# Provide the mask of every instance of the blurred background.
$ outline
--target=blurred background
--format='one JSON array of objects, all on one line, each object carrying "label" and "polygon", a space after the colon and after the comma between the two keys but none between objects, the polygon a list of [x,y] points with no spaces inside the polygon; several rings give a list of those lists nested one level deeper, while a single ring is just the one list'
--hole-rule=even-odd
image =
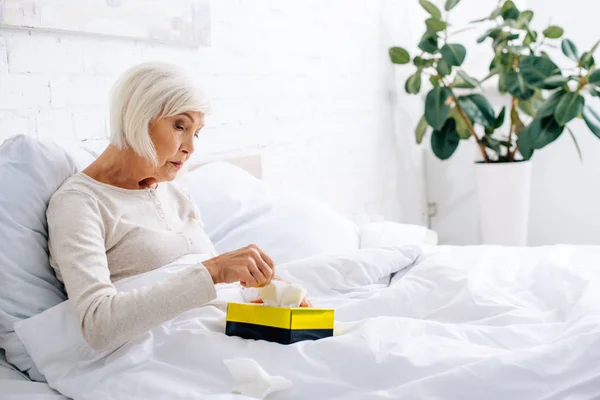
[{"label": "blurred background", "polygon": [[[426,225],[437,231],[441,244],[481,244],[474,164],[478,156],[476,142],[463,140],[454,156],[442,162],[432,154],[428,140],[417,146],[413,132],[422,114],[425,95],[408,95],[403,83],[415,70],[391,64],[388,48],[401,45],[415,55],[428,15],[417,0],[188,0],[179,2],[127,0],[0,0],[0,140],[21,132],[35,137],[85,140],[108,138],[107,107],[109,89],[120,72],[142,61],[169,61],[194,70],[212,100],[213,108],[197,146],[196,157],[218,154],[262,154],[264,178],[281,190],[301,190],[319,198],[359,222],[385,220]],[[577,120],[571,125],[582,151],[583,162],[579,159],[572,140],[566,134],[533,156],[528,226],[528,245],[563,243],[600,244],[600,187],[600,140],[588,132],[583,121]],[[590,49],[600,38],[595,29],[600,3],[581,0],[515,0],[518,9],[535,11],[532,27],[541,30],[550,24],[558,24],[581,49]],[[452,37],[468,49],[463,67],[472,76],[484,78],[493,55],[490,44],[476,44],[476,40],[487,28],[481,25]],[[467,27],[470,20],[487,17],[499,2],[495,0],[461,0],[450,16],[452,27]],[[558,47],[548,51],[559,66],[570,63]],[[494,83],[485,83],[481,89],[491,100],[497,95]],[[432,1],[443,9],[445,1]]]}]

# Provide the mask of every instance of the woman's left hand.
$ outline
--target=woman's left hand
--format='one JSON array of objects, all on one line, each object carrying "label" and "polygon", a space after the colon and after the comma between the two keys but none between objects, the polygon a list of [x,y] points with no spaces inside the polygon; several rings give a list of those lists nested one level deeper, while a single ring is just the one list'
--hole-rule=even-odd
[{"label": "woman's left hand", "polygon": [[[312,305],[305,297],[300,304],[300,307],[305,307],[312,308]],[[251,303],[259,304],[263,304],[263,300],[259,297],[251,301]],[[289,283],[291,283],[277,276],[273,276],[272,280],[277,280],[282,282]]]}]

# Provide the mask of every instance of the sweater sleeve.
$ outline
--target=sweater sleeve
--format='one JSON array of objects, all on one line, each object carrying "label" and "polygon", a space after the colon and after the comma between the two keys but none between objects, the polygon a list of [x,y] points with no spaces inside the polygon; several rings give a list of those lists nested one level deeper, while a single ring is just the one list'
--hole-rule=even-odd
[{"label": "sweater sleeve", "polygon": [[85,339],[91,347],[98,350],[122,344],[137,336],[186,311],[200,306],[216,298],[215,286],[208,270],[200,263],[185,269],[179,274],[132,292],[117,292],[111,281],[106,255],[105,238],[105,229],[97,201],[86,193],[72,190],[66,190],[56,194],[52,198],[47,211],[49,238],[49,251],[64,283],[69,300],[73,307]]}]

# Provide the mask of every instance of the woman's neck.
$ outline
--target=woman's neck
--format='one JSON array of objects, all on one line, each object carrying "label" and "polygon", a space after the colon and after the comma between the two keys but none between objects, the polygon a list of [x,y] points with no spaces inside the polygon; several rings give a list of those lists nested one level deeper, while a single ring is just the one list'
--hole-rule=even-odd
[{"label": "woman's neck", "polygon": [[120,149],[111,144],[107,148],[98,158],[83,171],[87,175],[100,182],[125,189],[144,189],[158,186],[158,181],[151,176],[154,170],[151,162],[141,157],[131,149]]}]

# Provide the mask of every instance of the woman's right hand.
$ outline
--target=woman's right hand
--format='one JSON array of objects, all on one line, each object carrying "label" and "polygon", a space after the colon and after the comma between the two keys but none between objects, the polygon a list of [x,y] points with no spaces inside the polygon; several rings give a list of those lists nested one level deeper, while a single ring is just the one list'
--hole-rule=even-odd
[{"label": "woman's right hand", "polygon": [[257,246],[252,244],[243,248],[214,257],[202,263],[207,269],[212,276],[214,284],[240,282],[243,286],[250,287],[262,287],[268,284],[274,276],[274,270],[275,266],[273,260]]}]

